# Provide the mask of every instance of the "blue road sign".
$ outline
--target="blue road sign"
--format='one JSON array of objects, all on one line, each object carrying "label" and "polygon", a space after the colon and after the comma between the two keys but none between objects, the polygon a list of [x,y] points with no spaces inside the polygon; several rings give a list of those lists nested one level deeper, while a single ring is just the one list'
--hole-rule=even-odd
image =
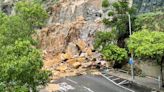
[{"label": "blue road sign", "polygon": [[134,62],[132,58],[129,59],[129,64],[133,64]]}]

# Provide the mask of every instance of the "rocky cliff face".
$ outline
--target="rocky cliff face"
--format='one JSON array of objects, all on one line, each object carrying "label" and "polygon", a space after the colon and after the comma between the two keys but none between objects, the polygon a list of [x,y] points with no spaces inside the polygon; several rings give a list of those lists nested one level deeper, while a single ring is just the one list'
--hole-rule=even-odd
[{"label": "rocky cliff face", "polygon": [[41,41],[41,45],[40,45],[42,49],[47,50],[53,51],[54,53],[65,52],[65,50],[70,43],[73,43],[77,45],[76,42],[78,42],[78,40],[83,40],[88,46],[92,46],[93,37],[94,33],[98,30],[101,30],[103,26],[100,20],[101,14],[99,11],[100,11],[101,4],[101,0],[61,0],[59,3],[51,7],[50,8],[50,17],[48,21],[48,27],[44,28],[40,31],[39,36]]},{"label": "rocky cliff face", "polygon": [[[67,73],[72,74],[78,73],[83,71],[83,67],[86,67],[91,65],[90,61],[92,61],[94,57],[95,52],[93,52],[93,40],[95,32],[104,28],[102,23],[101,22],[101,0],[62,0],[57,4],[55,4],[55,5],[48,8],[50,16],[49,20],[48,21],[48,25],[44,28],[43,29],[38,31],[38,37],[40,41],[40,47],[43,51],[44,55],[45,64],[44,68],[51,70],[54,72],[54,78],[64,76],[68,76],[67,75]],[[64,71],[64,75],[63,74],[60,73]]]},{"label": "rocky cliff face", "polygon": [[51,16],[52,14],[50,21],[49,19],[49,23],[54,22],[52,23],[56,22],[61,23],[70,22],[76,20],[77,17],[82,16],[83,16],[86,21],[90,20],[94,21],[96,18],[101,16],[100,11],[101,4],[101,0],[63,0],[59,2],[60,3],[56,5],[51,8],[52,11],[51,14],[52,12]]},{"label": "rocky cliff face", "polygon": [[164,0],[133,0],[133,3],[137,8],[140,13],[148,12],[153,11],[160,10],[164,10]]}]

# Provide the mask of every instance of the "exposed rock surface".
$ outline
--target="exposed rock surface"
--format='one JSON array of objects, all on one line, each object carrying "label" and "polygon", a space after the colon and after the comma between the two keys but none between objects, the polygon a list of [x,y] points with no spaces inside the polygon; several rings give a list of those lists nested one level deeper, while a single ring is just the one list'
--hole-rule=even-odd
[{"label": "exposed rock surface", "polygon": [[101,0],[61,0],[59,3],[51,7],[51,13],[52,15],[49,21],[49,23],[56,22],[60,23],[71,22],[75,20],[80,16],[83,16],[85,20],[90,20],[94,21],[97,17],[101,17],[100,11],[101,5]]},{"label": "exposed rock surface", "polygon": [[38,31],[38,37],[40,41],[40,47],[43,51],[44,55],[44,68],[53,71],[53,79],[59,78],[61,77],[78,75],[85,74],[86,70],[88,67],[93,65],[91,61],[94,61],[95,52],[93,52],[93,40],[95,32],[104,28],[102,23],[100,19],[101,19],[101,12],[100,14],[101,8],[101,0],[61,0],[59,3],[54,5],[49,8],[50,10],[50,15],[51,15],[48,21],[48,26],[44,28],[40,31]]},{"label": "exposed rock surface", "polygon": [[159,10],[159,9],[164,11],[164,0],[133,0],[133,4],[137,6],[138,11],[141,13],[153,11]]}]

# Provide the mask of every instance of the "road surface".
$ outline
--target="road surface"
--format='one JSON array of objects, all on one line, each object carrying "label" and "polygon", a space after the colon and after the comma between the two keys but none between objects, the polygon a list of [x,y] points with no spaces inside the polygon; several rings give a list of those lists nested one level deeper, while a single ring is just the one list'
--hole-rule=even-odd
[{"label": "road surface", "polygon": [[60,91],[57,92],[132,92],[130,91],[129,91],[114,84],[103,77],[101,76],[85,75],[82,76],[70,77],[60,79],[60,80],[55,81],[53,82],[60,85]]}]

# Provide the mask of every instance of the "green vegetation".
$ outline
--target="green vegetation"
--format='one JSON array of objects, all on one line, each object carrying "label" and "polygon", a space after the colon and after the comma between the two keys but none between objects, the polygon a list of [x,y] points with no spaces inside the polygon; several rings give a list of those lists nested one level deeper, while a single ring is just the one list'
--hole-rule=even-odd
[{"label": "green vegetation", "polygon": [[102,7],[103,7],[107,8],[109,5],[109,0],[103,0],[102,3]]},{"label": "green vegetation", "polygon": [[28,92],[30,88],[35,92],[36,92],[36,87],[40,85],[45,85],[48,81],[49,72],[42,70],[41,69],[43,65],[42,59],[39,51],[31,45],[30,41],[26,40],[18,40],[12,45],[8,45],[4,47],[4,45],[0,50],[0,56],[1,54],[0,61],[0,75],[1,73],[0,82],[1,80],[0,86],[5,86],[1,89],[1,92],[16,92],[15,90],[19,89],[19,88],[24,87],[27,91],[24,92]]},{"label": "green vegetation", "polygon": [[23,19],[18,16],[9,16],[0,27],[1,32],[0,30],[0,32],[3,36],[3,38],[1,38],[1,42],[0,45],[7,45],[14,44],[16,40],[21,39],[26,39],[31,40],[33,39],[29,36],[34,33],[34,30],[31,30],[29,24],[26,22],[22,20]]},{"label": "green vegetation", "polygon": [[42,4],[46,2],[56,3],[60,0],[31,0],[35,3],[37,3]]},{"label": "green vegetation", "polygon": [[129,8],[128,3],[129,2],[125,0],[121,0],[117,2],[116,2],[111,5],[111,7],[112,7],[114,8],[110,8],[108,11],[108,16],[112,17],[110,19],[106,18],[103,19],[103,23],[108,26],[113,28],[113,29],[115,32],[117,36],[118,43],[117,43],[119,47],[124,47],[125,45],[125,44],[124,40],[129,37],[129,29],[128,29],[129,27],[128,22],[129,24],[128,15],[129,14],[134,15],[135,13],[135,9],[133,8]]},{"label": "green vegetation", "polygon": [[125,49],[121,48],[120,48],[116,45],[111,44],[111,45],[106,46],[102,51],[102,53],[104,57],[104,59],[108,60],[109,61],[117,61],[115,62],[121,63],[126,60],[127,60],[128,55],[127,57],[127,51]]},{"label": "green vegetation", "polygon": [[133,14],[135,13],[133,8],[129,8],[128,3],[127,1],[123,0],[121,0],[110,5],[108,1],[109,0],[104,0],[102,3],[102,7],[114,7],[109,9],[108,10],[108,16],[110,16],[110,18],[105,18],[103,19],[103,23],[108,27],[112,27],[112,32],[97,32],[95,37],[95,41],[94,45],[95,49],[99,48],[98,50],[102,53],[105,60],[110,61],[114,61],[114,63],[121,63],[126,60],[127,60],[128,57],[127,52],[124,47],[125,47],[125,39],[129,37],[129,27],[128,22],[129,24],[128,18],[128,14]]},{"label": "green vegetation", "polygon": [[[162,67],[164,60],[164,38],[163,40],[164,36],[164,32],[150,31],[144,30],[142,31],[141,31],[133,33],[133,34],[128,41],[128,47],[130,51],[134,51],[135,56],[141,58],[155,58],[157,61],[161,66],[161,74],[163,77],[162,71]],[[163,82],[163,79],[162,80]]]},{"label": "green vegetation", "polygon": [[[164,48],[163,50],[164,43],[163,45],[164,40],[161,38],[164,38],[163,36],[164,22],[163,17],[164,19],[164,14],[161,12],[155,12],[140,14],[136,15],[136,9],[132,7],[131,8],[128,6],[128,2],[125,0],[121,0],[119,1],[114,3],[108,6],[109,7],[114,7],[109,9],[108,8],[108,13],[107,13],[109,17],[103,19],[103,23],[109,27],[113,28],[112,29],[112,33],[108,33],[108,36],[106,32],[98,32],[95,37],[95,44],[94,44],[96,49],[101,47],[102,48],[98,50],[103,54],[104,59],[111,61],[121,62],[127,59],[127,52],[130,53],[134,53],[136,58],[143,58],[143,57],[147,59],[157,59],[158,63],[160,64],[162,69],[162,60],[164,60]],[[127,39],[129,38],[129,27],[128,14],[132,15],[131,16],[132,28],[132,33],[135,32],[133,36],[130,37],[130,40],[127,41],[127,44],[125,44]],[[125,51],[127,50],[128,47],[130,51]],[[142,31],[144,30],[150,30],[148,31]]]},{"label": "green vegetation", "polygon": [[116,38],[117,40],[115,33],[111,32],[103,32],[99,31],[101,32],[97,32],[95,38],[94,44],[94,48],[98,50],[103,54],[103,58],[108,61],[111,61],[115,63],[118,62],[116,63],[121,63],[127,59],[127,51],[125,49],[121,48],[114,44],[116,44]]},{"label": "green vegetation", "polygon": [[96,33],[95,38],[94,48],[97,49],[101,49],[101,50],[108,45],[112,43],[116,43],[115,42],[116,37],[114,33],[110,32],[104,32],[100,31]]},{"label": "green vegetation", "polygon": [[164,54],[164,41],[163,36],[164,38],[164,33],[162,32],[153,31],[153,32],[145,30],[144,31],[134,32],[133,34],[128,41],[128,47],[130,50],[134,50],[135,55],[138,57],[143,57],[147,56],[152,58],[156,58],[159,59],[156,57],[160,57],[161,58]]},{"label": "green vegetation", "polygon": [[35,34],[34,27],[38,27],[43,25],[46,18],[47,18],[47,14],[43,8],[38,4],[33,4],[35,3],[22,1],[16,4],[16,8],[17,12],[16,15],[12,16],[8,16],[3,13],[0,13],[0,56],[1,54],[0,61],[0,75],[1,73],[0,80],[0,92],[29,92],[30,88],[33,92],[37,92],[37,87],[41,85],[45,85],[48,83],[48,79],[50,74],[50,72],[45,70],[42,70],[43,63],[41,55],[40,50],[35,47],[37,47],[36,40],[32,39],[32,35]]},{"label": "green vegetation", "polygon": [[136,17],[135,24],[135,31],[138,31],[143,29],[147,29],[153,31],[163,31],[164,32],[163,28],[164,30],[164,13],[162,12],[149,12],[151,13],[140,14],[140,15]]},{"label": "green vegetation", "polygon": [[4,13],[0,12],[0,22],[1,20],[0,25],[2,25],[6,19],[6,17],[7,17]]},{"label": "green vegetation", "polygon": [[21,17],[22,19],[28,23],[33,27],[39,27],[44,25],[45,19],[49,18],[48,17],[48,14],[46,12],[41,6],[40,4],[26,1],[20,1],[22,2],[18,2],[16,5],[16,11],[17,15]]}]

